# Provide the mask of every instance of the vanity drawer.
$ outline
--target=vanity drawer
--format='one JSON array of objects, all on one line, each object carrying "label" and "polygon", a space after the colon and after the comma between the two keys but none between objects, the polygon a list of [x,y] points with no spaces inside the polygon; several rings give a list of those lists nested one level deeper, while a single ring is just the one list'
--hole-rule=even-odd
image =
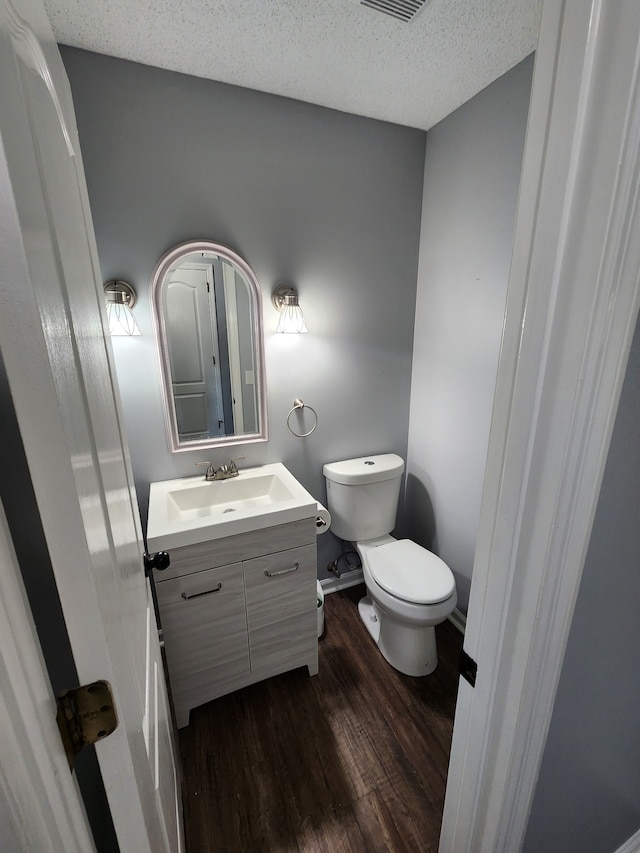
[{"label": "vanity drawer", "polygon": [[230,691],[243,684],[250,669],[243,575],[241,562],[158,583],[156,588],[173,700],[179,728],[187,724],[189,709]]}]

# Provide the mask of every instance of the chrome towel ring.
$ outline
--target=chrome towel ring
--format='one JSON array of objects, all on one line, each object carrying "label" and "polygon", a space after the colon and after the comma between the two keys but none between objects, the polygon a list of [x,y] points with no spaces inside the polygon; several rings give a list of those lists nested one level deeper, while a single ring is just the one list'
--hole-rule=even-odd
[{"label": "chrome towel ring", "polygon": [[[286,422],[289,430],[295,437],[307,437],[316,429],[318,422],[318,416],[316,410],[306,404],[300,399],[298,397],[294,402],[292,409],[288,413]],[[293,412],[304,409],[305,408],[309,409],[315,417],[315,421],[312,427],[309,431],[302,433],[295,432],[290,423],[290,419]]]}]

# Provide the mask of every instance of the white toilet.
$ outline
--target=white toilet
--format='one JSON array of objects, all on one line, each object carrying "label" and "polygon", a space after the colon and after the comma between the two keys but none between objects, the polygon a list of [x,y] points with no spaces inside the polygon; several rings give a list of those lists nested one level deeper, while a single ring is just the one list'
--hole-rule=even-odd
[{"label": "white toilet", "polygon": [[437,653],[434,626],[445,620],[452,612],[457,602],[454,576],[448,566],[437,556],[408,539],[396,540],[389,533],[394,529],[404,461],[396,454],[385,454],[326,464],[322,469],[327,482],[328,507],[331,514],[331,530],[343,540],[354,543],[361,558],[368,595],[360,601],[358,607],[361,618],[385,658],[394,668],[407,675],[422,676],[430,674],[437,666]]}]

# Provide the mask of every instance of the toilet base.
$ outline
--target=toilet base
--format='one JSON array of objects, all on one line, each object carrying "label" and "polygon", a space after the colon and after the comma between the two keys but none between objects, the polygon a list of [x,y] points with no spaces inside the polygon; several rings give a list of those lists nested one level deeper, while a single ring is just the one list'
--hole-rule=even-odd
[{"label": "toilet base", "polygon": [[377,646],[380,633],[380,623],[376,608],[370,596],[367,595],[358,601],[358,611],[361,619]]},{"label": "toilet base", "polygon": [[435,669],[438,662],[435,632],[434,626],[415,627],[394,621],[380,611],[368,594],[358,602],[358,611],[361,619],[385,659],[390,665],[403,674],[415,677],[430,675]]}]

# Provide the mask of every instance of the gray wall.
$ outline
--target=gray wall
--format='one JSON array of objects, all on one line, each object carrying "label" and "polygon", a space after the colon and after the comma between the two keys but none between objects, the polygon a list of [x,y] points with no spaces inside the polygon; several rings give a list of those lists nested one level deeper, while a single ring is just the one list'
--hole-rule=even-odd
[{"label": "gray wall", "polygon": [[640,329],[638,325],[632,347],[568,643],[524,848],[527,853],[568,853],[613,853],[640,828],[640,679],[638,675],[638,651],[640,647],[640,520]]},{"label": "gray wall", "polygon": [[534,59],[530,56],[428,132],[414,343],[405,517],[408,536],[441,556],[450,565],[456,577],[460,609],[466,612],[475,547],[506,294]]},{"label": "gray wall", "polygon": [[[322,463],[369,453],[391,451],[406,456],[412,347],[425,143],[424,132],[64,47],[62,54],[71,83],[103,278],[123,278],[135,285],[140,301],[135,313],[144,337],[114,340],[117,368],[143,524],[146,520],[149,481],[196,474],[194,465],[203,453],[169,454],[161,411],[160,384],[150,315],[149,282],[157,259],[170,247],[189,238],[210,238],[235,248],[253,268],[263,288],[270,440],[267,444],[238,446],[232,454],[245,453],[247,465],[282,460],[317,499],[326,499]],[[272,288],[283,281],[296,283],[310,334],[305,336],[274,335],[277,317],[269,302]],[[286,415],[298,396],[318,410],[319,427],[308,439],[293,438],[285,426]],[[339,547],[330,533],[318,539],[320,572]],[[231,454],[226,451],[210,454],[217,464]]]}]

